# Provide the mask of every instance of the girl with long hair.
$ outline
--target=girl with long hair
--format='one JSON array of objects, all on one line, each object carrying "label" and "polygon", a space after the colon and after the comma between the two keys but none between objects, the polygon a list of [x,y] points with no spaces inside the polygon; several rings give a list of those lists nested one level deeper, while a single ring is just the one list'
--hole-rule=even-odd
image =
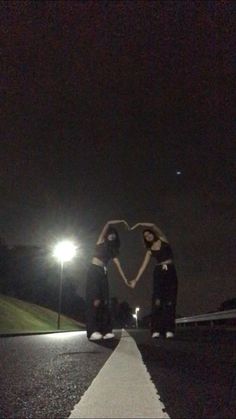
[{"label": "girl with long hair", "polygon": [[174,337],[175,325],[175,316],[177,293],[178,284],[176,271],[173,258],[173,253],[166,237],[156,225],[152,223],[138,223],[131,228],[132,230],[139,226],[146,227],[143,231],[143,238],[145,246],[147,250],[142,264],[135,279],[130,282],[130,286],[134,288],[147,267],[152,257],[157,261],[153,273],[152,313],[151,326],[151,333],[153,338],[157,338],[163,335],[168,338]]},{"label": "girl with long hair", "polygon": [[106,223],[97,241],[94,255],[89,268],[87,276],[86,291],[87,313],[87,337],[91,340],[110,339],[114,338],[109,307],[109,288],[107,272],[107,264],[112,260],[117,268],[119,273],[126,284],[129,286],[128,282],[120,264],[118,256],[119,255],[120,241],[117,230],[112,225],[123,223],[128,229],[129,227],[125,220],[114,220]]}]

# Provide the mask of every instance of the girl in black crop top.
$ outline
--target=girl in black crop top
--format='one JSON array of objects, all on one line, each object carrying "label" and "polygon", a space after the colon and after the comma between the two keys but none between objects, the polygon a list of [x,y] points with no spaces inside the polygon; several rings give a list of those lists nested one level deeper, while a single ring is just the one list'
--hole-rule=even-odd
[{"label": "girl in black crop top", "polygon": [[162,232],[155,224],[147,223],[139,223],[130,228],[132,230],[139,226],[144,226],[143,239],[147,250],[142,264],[135,279],[130,282],[130,286],[134,288],[148,265],[152,257],[156,259],[156,266],[153,273],[152,313],[151,332],[153,338],[158,338],[162,333],[168,338],[174,337],[175,323],[175,313],[177,294],[177,277],[173,259],[173,253],[166,237]]},{"label": "girl in black crop top", "polygon": [[114,224],[123,223],[128,229],[129,227],[125,220],[115,220],[113,221],[109,221],[104,227],[97,241],[95,251],[87,276],[86,290],[87,312],[87,335],[90,340],[110,339],[114,337],[112,330],[111,320],[109,308],[109,288],[107,274],[107,265],[111,259],[117,267],[118,271],[125,283],[129,286],[128,282],[123,271],[118,258],[120,245],[120,240],[117,231],[112,227]]}]

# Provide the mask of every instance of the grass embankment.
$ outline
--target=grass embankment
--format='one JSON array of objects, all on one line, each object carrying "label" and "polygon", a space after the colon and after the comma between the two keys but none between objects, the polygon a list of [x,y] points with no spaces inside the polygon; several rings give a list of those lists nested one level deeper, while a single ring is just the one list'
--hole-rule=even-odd
[{"label": "grass embankment", "polygon": [[[30,332],[53,331],[57,329],[57,313],[49,309],[11,297],[0,294],[0,333],[5,333]],[[83,330],[85,325],[63,315],[61,315],[60,324],[60,330]]]}]

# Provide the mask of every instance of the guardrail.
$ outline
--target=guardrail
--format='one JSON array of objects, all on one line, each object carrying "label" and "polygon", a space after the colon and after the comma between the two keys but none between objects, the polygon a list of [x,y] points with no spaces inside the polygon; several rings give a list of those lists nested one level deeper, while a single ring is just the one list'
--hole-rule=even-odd
[{"label": "guardrail", "polygon": [[196,324],[200,322],[210,322],[212,326],[213,325],[215,320],[236,319],[236,309],[231,309],[233,310],[228,310],[210,313],[198,315],[196,315],[188,317],[182,317],[175,320],[176,324],[182,324],[184,325],[188,323],[194,323]]}]

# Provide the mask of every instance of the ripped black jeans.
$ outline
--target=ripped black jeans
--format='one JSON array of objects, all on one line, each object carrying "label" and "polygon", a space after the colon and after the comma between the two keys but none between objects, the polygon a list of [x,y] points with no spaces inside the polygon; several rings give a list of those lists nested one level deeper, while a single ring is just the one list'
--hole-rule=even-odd
[{"label": "ripped black jeans", "polygon": [[[175,317],[177,294],[178,285],[177,276],[174,264],[167,264],[167,270],[162,269],[162,265],[157,265],[154,270],[153,275],[153,285],[152,308],[151,333],[156,332],[163,334],[168,331],[175,332]],[[159,299],[159,305],[158,302]]]},{"label": "ripped black jeans", "polygon": [[[107,275],[106,271],[102,267],[95,265],[91,264],[88,270],[86,286],[86,304],[87,308],[86,315],[86,323],[87,333],[88,339],[95,330],[103,335],[112,332],[112,328],[110,312],[109,307],[109,287]],[[94,300],[99,300],[100,302],[98,306],[94,306]]]}]

